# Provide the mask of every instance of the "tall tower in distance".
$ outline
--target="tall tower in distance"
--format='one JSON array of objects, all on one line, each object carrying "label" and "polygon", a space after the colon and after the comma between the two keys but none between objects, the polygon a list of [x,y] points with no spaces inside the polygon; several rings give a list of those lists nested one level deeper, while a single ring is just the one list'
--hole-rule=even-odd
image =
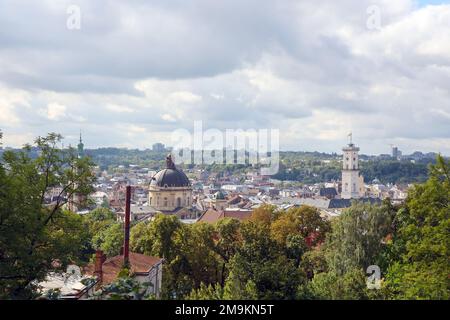
[{"label": "tall tower in distance", "polygon": [[78,158],[80,158],[84,157],[84,145],[82,141],[81,130],[80,132],[80,136],[79,143],[77,147],[78,154]]},{"label": "tall tower in distance", "polygon": [[[77,211],[86,207],[87,200],[87,196],[77,193],[73,193],[75,194],[72,194],[68,202],[68,209],[73,212],[77,212]],[[81,130],[80,133],[80,138],[79,142],[77,146],[77,155],[78,159],[82,159],[84,156],[84,145],[82,141]],[[74,182],[74,187],[77,188],[79,184],[75,183]]]},{"label": "tall tower in distance", "polygon": [[352,141],[352,132],[349,135],[350,140],[348,145],[343,148],[343,158],[342,181],[342,186],[341,199],[356,199],[360,198],[364,196],[364,182],[363,178],[359,173],[359,161],[358,157],[359,147],[355,146]]}]

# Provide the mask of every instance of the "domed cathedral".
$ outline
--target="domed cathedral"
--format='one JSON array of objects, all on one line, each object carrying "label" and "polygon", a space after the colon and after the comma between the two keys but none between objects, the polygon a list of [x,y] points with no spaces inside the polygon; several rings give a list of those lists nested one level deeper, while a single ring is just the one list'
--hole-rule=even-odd
[{"label": "domed cathedral", "polygon": [[[192,205],[192,187],[188,178],[184,172],[176,168],[171,155],[169,154],[166,158],[166,168],[160,171],[153,176],[149,187],[149,195],[148,204],[155,209],[164,213],[177,213],[184,208],[190,208]],[[181,218],[188,218],[189,212],[183,213]]]}]

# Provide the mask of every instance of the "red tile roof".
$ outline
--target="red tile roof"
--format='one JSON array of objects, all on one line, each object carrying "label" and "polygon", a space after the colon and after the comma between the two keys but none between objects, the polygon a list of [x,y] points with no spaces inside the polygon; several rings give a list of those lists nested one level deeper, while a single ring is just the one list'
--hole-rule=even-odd
[{"label": "red tile roof", "polygon": [[234,218],[239,220],[242,221],[249,219],[251,216],[252,211],[229,211],[225,210],[224,215],[224,217]]},{"label": "red tile roof", "polygon": [[213,209],[209,209],[199,218],[198,222],[214,223],[223,218],[223,211],[218,211]]},{"label": "red tile roof", "polygon": [[233,218],[237,219],[241,221],[249,219],[251,215],[251,211],[239,211],[235,210],[227,211],[228,210],[222,211],[218,211],[213,209],[209,209],[199,218],[198,222],[215,223],[219,220],[223,218]]},{"label": "red tile roof", "polygon": [[[131,273],[145,273],[149,271],[155,265],[162,261],[162,259],[158,257],[149,256],[141,254],[135,253],[129,253],[129,260],[131,268]],[[102,266],[103,274],[103,284],[108,284],[116,280],[118,273],[122,270],[123,264],[123,255],[119,255],[106,259]],[[86,274],[90,275],[94,274],[95,265],[91,263],[87,266],[86,266],[84,270]]]}]

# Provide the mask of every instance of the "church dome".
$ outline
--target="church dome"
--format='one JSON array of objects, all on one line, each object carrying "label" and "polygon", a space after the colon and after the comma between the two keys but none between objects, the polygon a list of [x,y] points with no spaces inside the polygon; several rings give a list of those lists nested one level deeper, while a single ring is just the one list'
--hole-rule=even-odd
[{"label": "church dome", "polygon": [[153,176],[151,181],[150,186],[154,186],[163,188],[168,187],[168,188],[175,187],[190,187],[191,185],[189,179],[183,171],[177,169],[174,164],[172,160],[171,155],[168,155],[166,159],[166,164],[167,168],[160,171]]}]

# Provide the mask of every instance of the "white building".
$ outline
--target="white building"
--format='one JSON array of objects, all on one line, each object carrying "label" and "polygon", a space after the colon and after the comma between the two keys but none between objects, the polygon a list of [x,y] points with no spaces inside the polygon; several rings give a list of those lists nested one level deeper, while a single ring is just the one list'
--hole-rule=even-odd
[{"label": "white building", "polygon": [[346,199],[356,199],[360,198],[364,196],[364,183],[363,176],[359,172],[359,164],[358,153],[360,149],[353,144],[350,137],[350,142],[347,146],[343,148],[343,158],[342,181],[342,189],[341,198]]}]

